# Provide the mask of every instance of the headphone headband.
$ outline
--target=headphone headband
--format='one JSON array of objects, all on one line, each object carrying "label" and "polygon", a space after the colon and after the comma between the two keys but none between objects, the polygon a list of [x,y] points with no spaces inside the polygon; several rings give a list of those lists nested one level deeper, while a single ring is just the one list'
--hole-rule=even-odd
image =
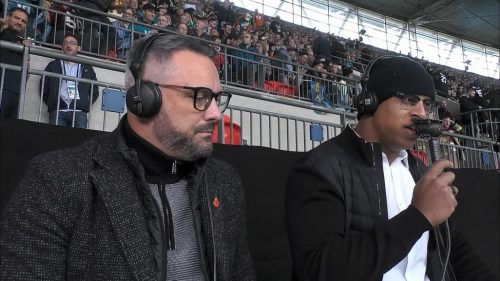
[{"label": "headphone headband", "polygon": [[135,85],[128,89],[126,101],[127,103],[127,108],[136,115],[142,117],[151,117],[158,113],[161,107],[162,101],[162,96],[161,91],[156,84],[148,81],[142,81],[142,74],[144,66],[144,61],[150,48],[155,41],[155,40],[164,35],[168,35],[168,33],[157,34],[151,35],[145,39],[140,44],[135,52],[138,55],[133,57],[132,61],[129,65],[129,69],[135,80]]},{"label": "headphone headband", "polygon": [[[368,91],[368,85],[370,74],[374,65],[378,62],[384,59],[390,58],[403,57],[403,56],[388,55],[384,55],[377,58],[371,61],[367,66],[364,74],[361,79],[362,89],[361,94],[356,99],[355,106],[358,112],[358,119],[365,114],[373,114],[376,110],[378,106],[378,101],[377,94],[374,92]],[[404,57],[408,59],[410,58]]]},{"label": "headphone headband", "polygon": [[129,68],[132,74],[135,79],[140,79],[142,74],[143,68],[143,62],[151,45],[153,44],[155,40],[161,36],[167,34],[162,33],[158,34],[155,34],[151,35],[144,40],[138,48],[137,52],[138,56],[134,56],[134,60],[130,63]]}]

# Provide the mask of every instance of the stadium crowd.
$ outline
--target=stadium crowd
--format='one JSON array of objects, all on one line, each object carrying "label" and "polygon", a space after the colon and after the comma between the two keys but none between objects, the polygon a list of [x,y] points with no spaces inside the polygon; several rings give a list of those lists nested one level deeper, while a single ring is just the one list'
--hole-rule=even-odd
[{"label": "stadium crowd", "polygon": [[[364,31],[359,32],[359,38],[344,38],[283,21],[278,16],[274,18],[264,15],[257,10],[251,11],[236,7],[228,0],[221,2],[213,0],[101,0],[81,1],[20,0],[7,2],[9,6],[1,8],[11,10],[17,6],[23,7],[30,14],[25,36],[38,44],[60,48],[64,37],[68,32],[82,34],[81,52],[119,61],[125,61],[133,40],[150,33],[167,32],[178,32],[211,41],[220,52],[214,61],[222,76],[223,66],[228,65],[229,79],[239,85],[262,90],[264,83],[272,80],[293,88],[292,95],[327,107],[346,108],[352,107],[352,97],[360,92],[361,85],[360,81],[368,62],[380,56],[395,53],[373,47],[363,43]],[[491,107],[498,94],[498,80],[428,62],[423,58],[414,58],[422,63],[433,77],[438,95],[460,103],[463,96],[470,97],[479,108]],[[109,18],[91,11],[108,12]],[[226,49],[228,56],[222,55],[223,47],[234,47]],[[314,91],[315,87],[323,90],[327,95]]]}]

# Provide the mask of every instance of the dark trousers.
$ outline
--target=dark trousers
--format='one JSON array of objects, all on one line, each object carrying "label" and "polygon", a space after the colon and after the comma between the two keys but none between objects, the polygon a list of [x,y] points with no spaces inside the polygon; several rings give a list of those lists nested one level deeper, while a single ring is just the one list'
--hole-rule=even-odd
[{"label": "dark trousers", "polygon": [[0,119],[17,119],[18,117],[19,98],[19,94],[9,90],[4,89],[2,93],[2,97],[0,109]]},{"label": "dark trousers", "polygon": [[83,111],[75,111],[77,112],[69,111],[59,111],[59,112],[56,110],[49,112],[49,123],[55,125],[65,126],[72,127],[73,125],[73,113],[75,113],[74,127],[79,128],[87,128],[87,113]]}]

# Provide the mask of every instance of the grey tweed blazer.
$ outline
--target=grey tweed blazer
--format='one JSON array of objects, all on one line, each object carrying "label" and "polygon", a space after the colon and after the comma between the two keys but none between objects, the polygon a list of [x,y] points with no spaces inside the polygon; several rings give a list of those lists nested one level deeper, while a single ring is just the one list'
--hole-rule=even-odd
[{"label": "grey tweed blazer", "polygon": [[[146,280],[156,281],[157,269],[144,216],[143,208],[132,173],[117,147],[119,133],[115,131],[92,139],[79,147],[47,153],[37,157],[32,161],[12,200],[2,215],[0,223],[0,280]],[[245,205],[243,190],[239,177],[234,169],[225,163],[208,157],[206,167],[206,179],[208,192],[201,202],[207,202],[200,211],[211,279],[216,267],[217,280],[254,280],[254,267],[246,244]],[[213,232],[207,213],[209,207],[212,213]],[[208,204],[217,198],[218,204]]]}]

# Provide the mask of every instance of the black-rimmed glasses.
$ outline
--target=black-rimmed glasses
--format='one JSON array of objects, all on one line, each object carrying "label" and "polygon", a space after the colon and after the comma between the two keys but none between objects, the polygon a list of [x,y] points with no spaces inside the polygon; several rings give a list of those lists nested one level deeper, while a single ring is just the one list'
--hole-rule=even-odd
[{"label": "black-rimmed glasses", "polygon": [[436,102],[432,99],[421,99],[419,96],[410,94],[398,93],[396,95],[401,101],[401,107],[404,109],[409,110],[416,106],[420,101],[422,101],[424,106],[424,109],[427,114],[433,113],[436,107]]},{"label": "black-rimmed glasses", "polygon": [[192,91],[193,105],[196,110],[202,111],[206,111],[209,107],[214,98],[221,113],[224,112],[227,107],[232,96],[230,93],[222,91],[215,94],[211,89],[204,87],[195,87],[183,86],[164,84],[155,84],[158,86],[164,88],[177,88],[190,90]]}]

